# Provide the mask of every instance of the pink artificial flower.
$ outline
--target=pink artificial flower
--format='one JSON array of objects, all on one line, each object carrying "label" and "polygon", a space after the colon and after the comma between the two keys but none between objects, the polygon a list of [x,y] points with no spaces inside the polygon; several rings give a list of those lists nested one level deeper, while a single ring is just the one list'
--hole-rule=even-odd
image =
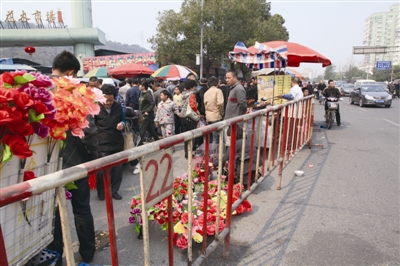
[{"label": "pink artificial flower", "polygon": [[185,236],[181,236],[176,242],[176,244],[178,247],[178,248],[182,249],[182,250],[187,248],[188,246],[188,241],[186,237]]},{"label": "pink artificial flower", "polygon": [[128,218],[128,223],[131,224],[135,223],[136,221],[136,217],[132,216]]},{"label": "pink artificial flower", "polygon": [[70,192],[66,189],[65,188],[65,193],[67,201],[68,200],[72,200],[72,193]]},{"label": "pink artificial flower", "polygon": [[82,138],[84,137],[84,133],[82,129],[80,128],[74,128],[73,130],[72,128],[71,134],[74,136]]},{"label": "pink artificial flower", "polygon": [[39,73],[33,72],[28,73],[30,74],[36,78],[36,80],[29,82],[32,84],[38,87],[51,87],[53,84],[51,80],[50,80],[48,76]]},{"label": "pink artificial flower", "polygon": [[94,98],[92,99],[96,102],[99,102],[103,104],[106,103],[106,99],[103,93],[100,89],[96,88],[91,88],[93,93],[94,93]]}]

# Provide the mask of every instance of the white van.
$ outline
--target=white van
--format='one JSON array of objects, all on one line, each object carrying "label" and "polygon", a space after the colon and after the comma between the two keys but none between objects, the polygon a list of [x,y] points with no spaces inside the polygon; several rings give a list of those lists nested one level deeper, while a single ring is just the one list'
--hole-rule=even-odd
[{"label": "white van", "polygon": [[361,85],[368,84],[375,84],[376,82],[375,80],[361,79],[359,80],[357,80],[354,84],[354,88],[357,88],[361,86]]}]

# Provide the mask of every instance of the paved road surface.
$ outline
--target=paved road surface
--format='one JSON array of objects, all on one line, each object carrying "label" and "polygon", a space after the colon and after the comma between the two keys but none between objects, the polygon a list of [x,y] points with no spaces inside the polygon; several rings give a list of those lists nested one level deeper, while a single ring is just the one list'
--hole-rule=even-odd
[{"label": "paved road surface", "polygon": [[[203,265],[400,265],[400,256],[399,159],[399,135],[400,130],[399,107],[400,99],[396,98],[391,108],[349,106],[347,96],[341,104],[342,127],[333,126],[331,130],[319,128],[323,124],[323,106],[315,104],[315,117],[314,144],[323,144],[323,148],[317,147],[303,149],[284,170],[282,191],[275,190],[277,172],[273,173],[249,198],[254,210],[250,213],[234,218],[230,255],[227,259],[222,258],[222,244]],[[142,241],[137,239],[132,227],[127,221],[131,196],[139,193],[138,175],[132,175],[132,166],[124,165],[124,179],[120,190],[123,200],[114,202],[119,260],[120,265],[143,265],[143,252]],[[160,230],[158,225],[154,223],[150,225],[150,248],[152,265],[168,265],[166,233]],[[95,219],[96,230],[107,231],[105,204],[97,199],[96,191],[92,191],[91,202]],[[174,177],[186,171],[186,162],[183,156],[182,146],[178,146],[178,150],[174,155]],[[109,247],[96,252],[93,265],[111,265]],[[176,248],[174,253],[175,265],[186,265],[187,255]],[[295,177],[293,171],[299,169],[305,171],[304,177]],[[198,257],[200,245],[195,243],[194,258]],[[74,234],[76,252],[77,240]]]}]

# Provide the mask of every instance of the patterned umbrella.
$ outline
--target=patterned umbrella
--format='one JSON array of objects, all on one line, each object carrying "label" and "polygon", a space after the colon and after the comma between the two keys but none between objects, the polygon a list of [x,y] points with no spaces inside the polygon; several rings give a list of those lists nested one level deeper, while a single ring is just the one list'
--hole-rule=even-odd
[{"label": "patterned umbrella", "polygon": [[93,76],[95,76],[99,78],[103,78],[110,77],[108,74],[108,69],[104,67],[98,67],[100,68],[95,68],[91,70],[86,74],[82,77],[87,78],[89,78]]},{"label": "patterned umbrella", "polygon": [[299,67],[300,63],[322,63],[322,67],[325,67],[331,65],[331,61],[328,58],[306,46],[296,43],[292,42],[280,41],[272,41],[266,42],[260,44],[256,42],[256,45],[248,48],[248,50],[251,54],[260,50],[260,46],[265,47],[268,49],[277,50],[281,47],[285,46],[286,48],[287,66],[294,67]]},{"label": "patterned umbrella", "polygon": [[197,73],[190,69],[184,66],[178,65],[168,65],[160,68],[150,76],[156,79],[157,78],[165,78],[168,80],[174,80],[185,79],[186,77],[189,73],[193,73],[197,78]]},{"label": "patterned umbrella", "polygon": [[286,67],[286,55],[285,57],[287,51],[286,46],[278,47],[274,49],[267,47],[260,43],[256,42],[257,49],[253,49],[251,52],[242,42],[238,42],[235,46],[233,51],[228,53],[228,57],[233,61],[246,64],[250,68],[260,69],[267,68],[282,68]]},{"label": "patterned umbrella", "polygon": [[155,72],[151,69],[141,64],[133,63],[126,63],[128,64],[121,65],[112,69],[109,70],[109,75],[113,76],[114,78],[118,78],[135,77],[141,75],[150,75]]}]

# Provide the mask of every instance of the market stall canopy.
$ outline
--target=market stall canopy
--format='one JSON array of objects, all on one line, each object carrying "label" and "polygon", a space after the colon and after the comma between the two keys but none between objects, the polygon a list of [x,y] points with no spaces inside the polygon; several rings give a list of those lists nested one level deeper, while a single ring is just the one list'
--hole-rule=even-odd
[{"label": "market stall canopy", "polygon": [[155,63],[156,64],[153,64],[149,66],[148,67],[154,71],[158,70],[159,69],[159,65]]},{"label": "market stall canopy", "polygon": [[168,65],[160,68],[151,75],[154,79],[160,78],[164,78],[168,80],[175,80],[186,79],[186,77],[189,73],[193,73],[197,78],[197,73],[185,66],[177,65]]},{"label": "market stall canopy", "polygon": [[250,68],[258,69],[269,68],[281,68],[286,67],[286,54],[287,50],[285,46],[277,47],[274,49],[265,46],[257,42],[256,43],[257,48],[250,51],[242,42],[238,42],[235,46],[233,51],[228,53],[228,57],[233,61],[246,64]]},{"label": "market stall canopy", "polygon": [[95,76],[99,78],[104,78],[109,77],[108,73],[108,69],[104,67],[98,67],[100,68],[95,68],[91,70],[82,77],[87,78],[89,78],[93,76]]},{"label": "market stall canopy", "polygon": [[36,68],[31,67],[31,66],[19,64],[0,64],[0,71],[8,71],[23,70],[36,71]]},{"label": "market stall canopy", "polygon": [[[321,54],[307,47],[294,42],[278,41],[271,41],[262,43],[260,44],[264,46],[271,49],[276,49],[283,46],[287,46],[287,53],[286,51],[287,59],[287,66],[295,67],[299,67],[300,63],[322,63],[323,68],[332,64],[330,60]],[[256,53],[259,51],[259,47],[255,46],[249,47],[248,50],[251,53]]]},{"label": "market stall canopy", "polygon": [[154,73],[154,71],[148,67],[145,66],[141,64],[132,63],[128,63],[109,70],[108,73],[109,75],[115,78],[122,78],[135,77],[141,75],[150,75]]}]

